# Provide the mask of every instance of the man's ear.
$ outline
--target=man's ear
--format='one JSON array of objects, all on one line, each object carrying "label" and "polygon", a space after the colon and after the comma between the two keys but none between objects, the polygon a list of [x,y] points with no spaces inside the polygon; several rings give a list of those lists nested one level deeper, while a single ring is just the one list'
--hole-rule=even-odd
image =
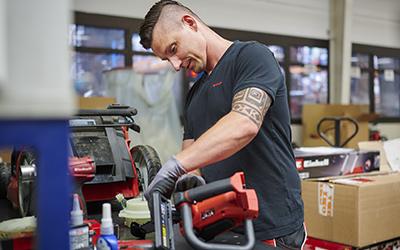
[{"label": "man's ear", "polygon": [[195,31],[199,30],[198,29],[198,24],[196,19],[195,19],[190,15],[187,14],[182,16],[182,21],[183,25],[187,25],[187,26]]}]

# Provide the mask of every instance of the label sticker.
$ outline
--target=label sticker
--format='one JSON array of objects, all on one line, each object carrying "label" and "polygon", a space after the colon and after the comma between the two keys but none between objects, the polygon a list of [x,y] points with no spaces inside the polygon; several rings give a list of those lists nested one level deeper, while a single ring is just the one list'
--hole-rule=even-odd
[{"label": "label sticker", "polygon": [[393,82],[395,81],[395,77],[394,70],[392,69],[385,69],[384,72],[384,80],[388,82]]},{"label": "label sticker", "polygon": [[93,119],[72,119],[74,120],[69,120],[69,125],[72,126],[89,126],[96,125],[96,121]]},{"label": "label sticker", "polygon": [[296,159],[296,166],[298,170],[302,170],[303,168],[303,159]]},{"label": "label sticker", "polygon": [[318,200],[319,204],[318,203],[319,214],[329,217],[333,217],[333,206],[334,190],[334,186],[327,183],[325,183],[319,182],[318,196]]}]

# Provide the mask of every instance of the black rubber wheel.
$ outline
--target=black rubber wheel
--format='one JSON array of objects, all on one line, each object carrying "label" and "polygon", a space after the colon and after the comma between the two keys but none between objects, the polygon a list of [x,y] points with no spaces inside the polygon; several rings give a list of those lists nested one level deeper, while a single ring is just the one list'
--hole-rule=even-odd
[{"label": "black rubber wheel", "polygon": [[23,151],[22,151],[17,164],[18,176],[17,181],[18,179],[18,197],[20,214],[23,218],[28,215],[35,215],[36,190],[36,186],[35,181],[22,181],[21,176],[21,171],[20,166],[27,165],[36,165],[36,152],[32,149],[28,149]]},{"label": "black rubber wheel", "polygon": [[146,145],[139,145],[134,147],[130,150],[136,169],[138,177],[139,191],[145,191],[161,167],[162,166],[161,161],[156,151],[153,147]]},{"label": "black rubber wheel", "polygon": [[7,197],[7,193],[8,185],[9,185],[12,171],[11,170],[11,165],[12,164],[3,162],[1,163],[0,164],[0,199],[3,199]]}]

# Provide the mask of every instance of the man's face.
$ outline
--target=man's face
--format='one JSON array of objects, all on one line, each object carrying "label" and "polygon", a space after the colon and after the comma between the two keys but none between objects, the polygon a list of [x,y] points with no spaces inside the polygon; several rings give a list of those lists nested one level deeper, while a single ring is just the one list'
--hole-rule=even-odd
[{"label": "man's face", "polygon": [[203,72],[206,67],[206,52],[205,41],[198,31],[189,25],[184,24],[178,27],[172,28],[167,23],[159,24],[157,23],[153,30],[153,38],[151,46],[154,53],[163,60],[168,60],[177,72],[182,68],[184,68],[199,73]]}]

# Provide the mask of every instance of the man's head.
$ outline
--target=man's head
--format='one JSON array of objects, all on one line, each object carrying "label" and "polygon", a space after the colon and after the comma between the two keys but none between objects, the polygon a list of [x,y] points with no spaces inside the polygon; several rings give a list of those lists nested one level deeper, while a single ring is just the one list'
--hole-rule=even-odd
[{"label": "man's head", "polygon": [[[172,0],[160,0],[153,5],[146,15],[144,20],[141,24],[139,30],[139,35],[141,38],[140,42],[143,46],[143,47],[147,49],[151,48],[151,44],[153,39],[153,30],[159,20],[162,19],[168,18],[174,15],[185,14],[189,14],[195,16],[200,22],[200,18],[188,8],[184,6],[180,3],[176,1]],[[168,13],[162,13],[166,15],[161,15],[162,10],[166,6],[168,6]]]},{"label": "man's head", "polygon": [[205,38],[200,30],[205,26],[198,16],[189,9],[178,2],[169,0],[161,0],[151,7],[140,27],[139,32],[141,39],[140,43],[146,48],[151,48],[155,54],[163,60],[168,60],[177,71],[182,68],[185,68],[199,73],[205,70],[207,58],[206,53],[206,42]]}]

